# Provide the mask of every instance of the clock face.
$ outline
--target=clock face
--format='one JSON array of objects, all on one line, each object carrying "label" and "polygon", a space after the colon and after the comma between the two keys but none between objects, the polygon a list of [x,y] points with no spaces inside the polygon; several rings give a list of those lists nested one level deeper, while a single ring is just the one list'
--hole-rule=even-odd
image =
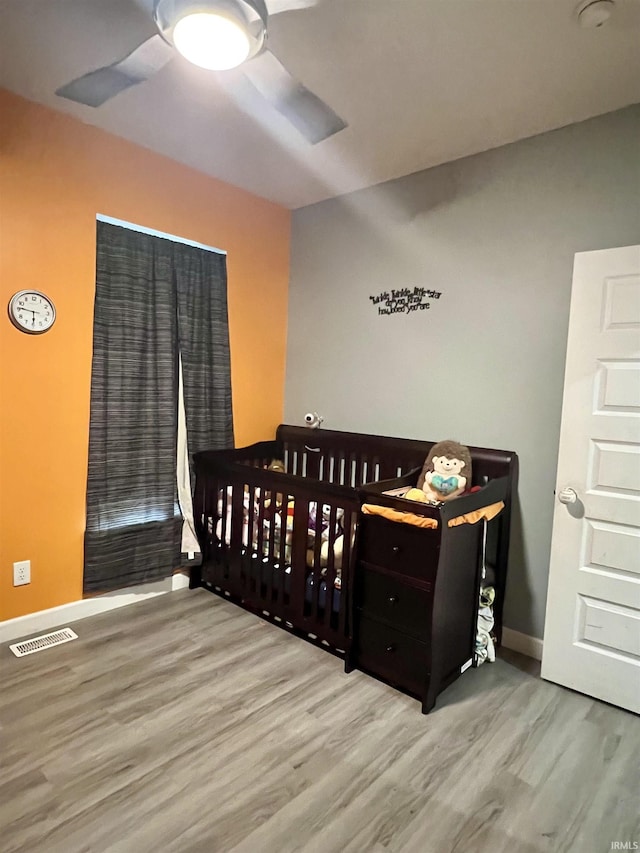
[{"label": "clock face", "polygon": [[13,295],[9,303],[9,315],[12,322],[19,330],[31,334],[41,334],[49,330],[55,321],[56,313],[53,303],[45,294],[35,290],[22,290]]}]

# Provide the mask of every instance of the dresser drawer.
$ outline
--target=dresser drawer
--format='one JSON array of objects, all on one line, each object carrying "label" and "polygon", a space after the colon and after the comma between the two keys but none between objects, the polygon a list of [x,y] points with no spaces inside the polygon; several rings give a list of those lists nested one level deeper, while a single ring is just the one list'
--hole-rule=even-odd
[{"label": "dresser drawer", "polygon": [[355,660],[356,666],[382,678],[389,683],[419,695],[423,694],[427,679],[427,645],[396,630],[380,622],[366,617],[359,612],[355,639]]},{"label": "dresser drawer", "polygon": [[388,568],[392,571],[420,580],[429,580],[435,578],[438,563],[440,546],[440,533],[436,530],[424,529],[388,520],[379,516],[361,515],[358,539],[358,556],[361,560]]},{"label": "dresser drawer", "polygon": [[429,586],[420,589],[412,587],[393,578],[359,564],[356,571],[355,594],[355,605],[361,609],[364,616],[379,618],[405,633],[424,641],[428,640],[430,633],[430,612],[432,596]]}]

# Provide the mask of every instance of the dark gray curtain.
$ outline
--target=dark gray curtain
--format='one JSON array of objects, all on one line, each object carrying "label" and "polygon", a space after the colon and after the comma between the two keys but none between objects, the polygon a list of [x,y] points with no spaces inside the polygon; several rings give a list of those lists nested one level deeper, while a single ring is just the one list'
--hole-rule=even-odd
[{"label": "dark gray curtain", "polygon": [[189,450],[233,446],[226,284],[226,256],[98,221],[96,287],[91,397],[84,583],[85,592],[105,591],[167,577],[180,563],[181,522],[176,485],[178,353],[181,349]]},{"label": "dark gray curtain", "polygon": [[227,448],[233,445],[233,435],[226,279],[226,256],[198,249],[184,244],[173,243],[173,252],[177,289],[178,335],[183,371],[184,399],[189,451],[191,455],[202,450]]}]

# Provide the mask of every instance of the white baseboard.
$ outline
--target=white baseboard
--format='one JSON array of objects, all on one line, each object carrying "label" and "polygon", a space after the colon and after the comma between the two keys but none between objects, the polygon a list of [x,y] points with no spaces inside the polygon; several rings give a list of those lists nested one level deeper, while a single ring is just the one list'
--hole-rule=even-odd
[{"label": "white baseboard", "polygon": [[543,642],[542,640],[503,626],[502,635],[502,645],[505,647],[540,661],[542,658]]},{"label": "white baseboard", "polygon": [[180,589],[184,589],[189,587],[189,575],[182,572],[177,572],[172,575],[171,581],[172,583],[171,587],[171,591],[175,591]]},{"label": "white baseboard", "polygon": [[34,613],[0,622],[0,644],[19,639],[50,629],[124,606],[188,587],[189,579],[187,575],[177,571],[172,577],[155,582],[116,591],[102,595],[77,601]]}]

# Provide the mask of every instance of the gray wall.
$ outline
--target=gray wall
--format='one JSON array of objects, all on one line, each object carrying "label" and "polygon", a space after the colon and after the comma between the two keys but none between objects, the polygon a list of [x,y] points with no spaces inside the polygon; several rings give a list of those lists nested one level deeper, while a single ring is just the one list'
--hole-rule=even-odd
[{"label": "gray wall", "polygon": [[[300,424],[305,411],[314,410],[326,417],[324,427],[435,440],[453,438],[467,444],[517,450],[522,464],[505,614],[506,626],[542,638],[543,631],[573,256],[579,251],[640,243],[640,107],[636,106],[294,212],[293,221],[285,421]],[[443,293],[428,309],[382,316],[368,296],[406,287],[422,287]]]}]

